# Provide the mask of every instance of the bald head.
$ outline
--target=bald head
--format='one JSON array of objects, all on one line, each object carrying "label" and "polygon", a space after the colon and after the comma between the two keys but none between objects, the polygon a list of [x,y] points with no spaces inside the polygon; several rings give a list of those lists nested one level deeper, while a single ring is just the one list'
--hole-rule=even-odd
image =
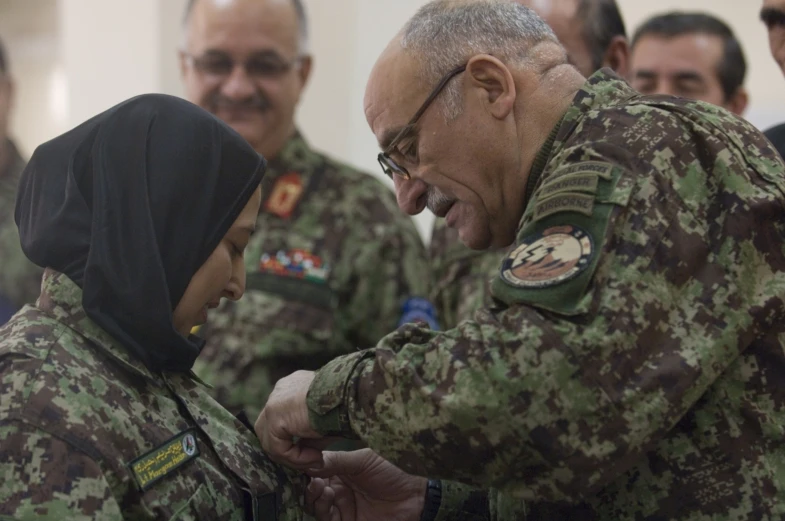
[{"label": "bald head", "polygon": [[365,116],[385,155],[382,159],[387,168],[400,174],[394,177],[399,206],[406,213],[417,214],[427,207],[458,231],[463,242],[473,249],[508,246],[522,214],[523,195],[528,175],[536,153],[585,80],[566,60],[566,53],[547,24],[529,8],[503,0],[438,0],[422,7],[380,56],[369,79],[365,99]]},{"label": "bald head", "polygon": [[[301,53],[307,52],[309,41],[309,30],[307,14],[302,0],[276,0],[278,3],[289,4],[295,14],[297,21],[297,32],[299,40],[299,49]],[[200,3],[212,3],[213,7],[226,6],[237,0],[188,0],[183,18],[183,23],[186,29],[186,37],[188,36],[190,19],[195,7]],[[256,0],[255,4],[262,6],[265,2]]]}]

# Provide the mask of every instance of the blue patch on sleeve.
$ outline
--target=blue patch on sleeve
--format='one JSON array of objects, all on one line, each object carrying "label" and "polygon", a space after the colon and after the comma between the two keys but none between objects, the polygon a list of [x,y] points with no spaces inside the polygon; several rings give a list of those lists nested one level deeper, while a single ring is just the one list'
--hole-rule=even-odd
[{"label": "blue patch on sleeve", "polygon": [[438,331],[440,328],[436,316],[436,312],[434,307],[426,298],[414,297],[406,300],[402,307],[402,314],[397,327],[407,323],[418,322],[424,322],[433,330]]}]

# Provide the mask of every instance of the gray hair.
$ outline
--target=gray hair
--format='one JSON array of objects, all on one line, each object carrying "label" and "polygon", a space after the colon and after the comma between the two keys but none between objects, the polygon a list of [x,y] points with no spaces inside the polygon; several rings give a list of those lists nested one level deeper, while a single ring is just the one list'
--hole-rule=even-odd
[{"label": "gray hair", "polygon": [[[309,51],[309,21],[303,0],[292,0],[292,4],[295,10],[297,17],[299,32],[298,38],[299,54],[307,54]],[[197,0],[188,0],[183,17],[183,23],[186,28],[194,6]]]},{"label": "gray hair", "polygon": [[[422,7],[407,23],[402,32],[401,47],[418,58],[421,63],[421,80],[435,86],[439,79],[451,69],[464,63],[474,55],[482,53],[490,54],[507,63],[526,64],[531,48],[542,41],[551,41],[558,44],[558,40],[549,26],[532,10],[519,4],[503,0],[436,0]],[[457,82],[451,82],[442,93],[442,106],[445,117],[450,120],[460,115],[462,107],[460,86]]]}]

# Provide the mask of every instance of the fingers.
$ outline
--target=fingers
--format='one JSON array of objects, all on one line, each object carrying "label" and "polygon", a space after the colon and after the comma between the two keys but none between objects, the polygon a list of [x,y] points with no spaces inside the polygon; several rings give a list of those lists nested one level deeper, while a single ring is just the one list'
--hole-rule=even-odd
[{"label": "fingers", "polygon": [[337,475],[356,475],[361,473],[376,459],[381,459],[377,454],[370,449],[362,449],[357,451],[345,452],[336,452],[326,451],[322,453],[323,458],[321,467],[310,467],[306,469],[306,473],[314,477],[320,477],[325,478]]},{"label": "fingers", "polygon": [[310,481],[306,491],[306,498],[305,507],[307,513],[315,517],[319,521],[328,521],[330,518],[330,512],[333,507],[335,496],[334,490],[328,487],[326,481],[317,478]]}]

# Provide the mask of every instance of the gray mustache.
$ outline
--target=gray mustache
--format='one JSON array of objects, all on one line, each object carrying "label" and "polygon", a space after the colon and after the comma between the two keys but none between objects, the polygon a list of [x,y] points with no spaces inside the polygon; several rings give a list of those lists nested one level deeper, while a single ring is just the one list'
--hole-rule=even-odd
[{"label": "gray mustache", "polygon": [[222,96],[214,96],[210,101],[212,106],[216,109],[241,110],[246,110],[267,111],[272,105],[266,97],[260,95],[256,95],[252,97],[241,101],[228,99]]},{"label": "gray mustache", "polygon": [[430,186],[427,193],[427,199],[426,206],[432,213],[437,213],[439,209],[449,205],[453,202],[453,199],[444,194],[440,192],[436,189]]}]

